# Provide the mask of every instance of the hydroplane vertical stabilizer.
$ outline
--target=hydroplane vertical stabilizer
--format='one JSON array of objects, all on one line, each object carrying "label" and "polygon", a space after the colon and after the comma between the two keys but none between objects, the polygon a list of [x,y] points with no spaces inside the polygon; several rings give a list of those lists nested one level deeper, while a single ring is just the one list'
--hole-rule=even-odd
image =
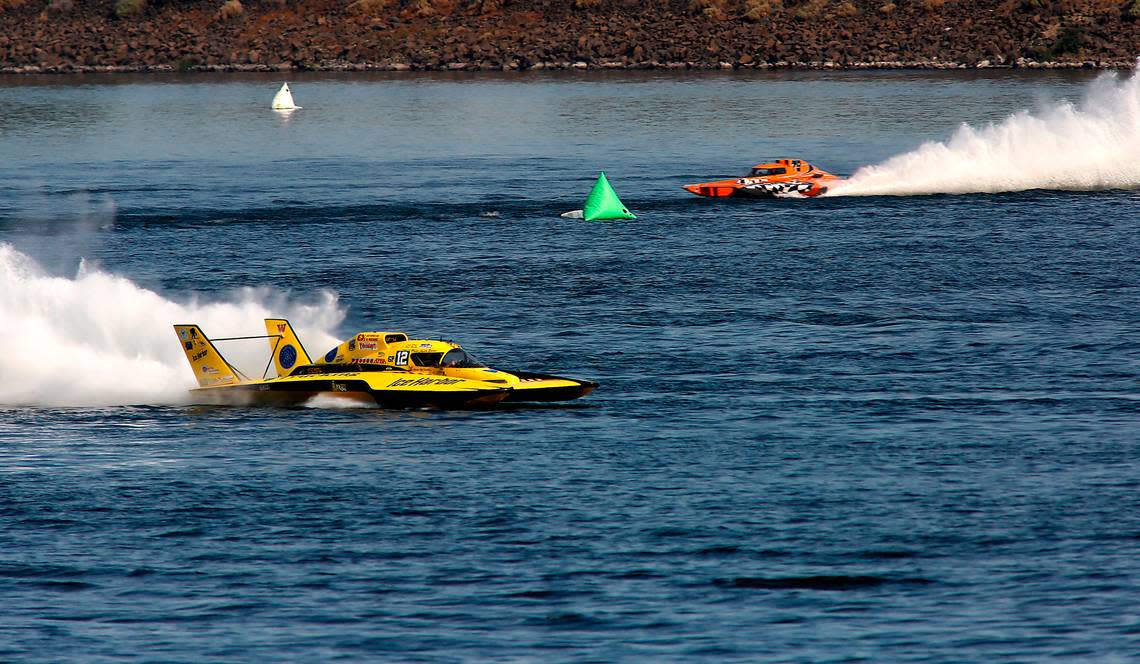
[{"label": "hydroplane vertical stabilizer", "polygon": [[311,360],[288,321],[284,319],[264,319],[265,326],[277,376],[281,377],[289,375],[294,367],[312,364]]},{"label": "hydroplane vertical stabilizer", "polygon": [[248,380],[241,372],[227,362],[213,344],[197,325],[174,325],[175,330],[180,340],[187,359],[191,366],[200,387],[205,387],[236,384]]}]

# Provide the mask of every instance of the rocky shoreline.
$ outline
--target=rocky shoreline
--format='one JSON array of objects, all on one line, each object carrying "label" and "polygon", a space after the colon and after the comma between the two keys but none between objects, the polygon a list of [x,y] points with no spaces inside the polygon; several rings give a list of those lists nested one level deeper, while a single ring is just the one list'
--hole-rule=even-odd
[{"label": "rocky shoreline", "polygon": [[1060,70],[1093,69],[1115,70],[1132,69],[1136,63],[1120,61],[1075,61],[1045,62],[1027,61],[1011,65],[983,63],[970,64],[947,62],[913,61],[859,62],[841,64],[832,62],[789,62],[763,63],[745,66],[726,62],[713,67],[703,63],[671,62],[663,63],[653,61],[641,63],[604,62],[588,64],[583,62],[536,62],[524,69],[516,67],[489,67],[478,63],[464,62],[449,63],[446,67],[422,67],[400,63],[324,63],[320,65],[300,67],[287,63],[272,65],[231,64],[227,65],[195,65],[191,67],[177,67],[170,65],[142,65],[122,66],[104,65],[18,66],[0,67],[0,74],[115,74],[213,72],[237,72],[260,73],[302,71],[330,72],[487,71],[629,70],[740,70],[744,69],[767,70],[858,70],[891,69],[940,70],[988,69],[1047,69]]},{"label": "rocky shoreline", "polygon": [[926,0],[904,5],[881,1],[779,0],[665,0],[653,5],[632,4],[631,0],[574,0],[516,3],[505,0],[471,0],[467,6],[446,0],[430,3],[425,0],[225,0],[98,0],[82,3],[65,0],[0,0],[0,74],[151,72],[396,71],[508,71],[654,69],[728,70],[743,69],[961,69],[970,68],[1083,69],[1131,69],[1140,50],[1140,0],[1071,2],[1026,1],[1019,5],[991,0]]}]

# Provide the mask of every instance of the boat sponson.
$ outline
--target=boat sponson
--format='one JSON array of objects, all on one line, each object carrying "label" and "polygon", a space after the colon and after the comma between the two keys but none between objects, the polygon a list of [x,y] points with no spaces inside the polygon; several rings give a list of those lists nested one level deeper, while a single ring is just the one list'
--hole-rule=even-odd
[{"label": "boat sponson", "polygon": [[511,403],[524,402],[540,402],[567,401],[580,398],[588,394],[598,387],[598,383],[584,380],[530,372],[520,372],[509,372],[519,378],[520,382],[514,386],[512,392],[502,401]]},{"label": "boat sponson", "polygon": [[320,394],[370,399],[380,406],[398,408],[418,408],[422,407],[451,408],[477,407],[491,405],[500,402],[511,394],[511,388],[492,387],[475,389],[467,388],[447,391],[439,390],[373,389],[365,380],[339,379],[334,380],[315,377],[304,380],[271,381],[196,389],[191,391],[214,403],[226,403],[247,404],[251,403],[291,405],[301,403]]}]

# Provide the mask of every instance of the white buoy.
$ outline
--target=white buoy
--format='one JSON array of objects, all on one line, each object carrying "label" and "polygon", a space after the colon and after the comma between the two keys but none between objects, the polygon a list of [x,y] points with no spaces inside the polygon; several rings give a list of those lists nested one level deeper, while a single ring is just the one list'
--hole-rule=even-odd
[{"label": "white buoy", "polygon": [[295,105],[288,83],[286,81],[273,98],[272,107],[275,110],[293,110],[301,108]]}]

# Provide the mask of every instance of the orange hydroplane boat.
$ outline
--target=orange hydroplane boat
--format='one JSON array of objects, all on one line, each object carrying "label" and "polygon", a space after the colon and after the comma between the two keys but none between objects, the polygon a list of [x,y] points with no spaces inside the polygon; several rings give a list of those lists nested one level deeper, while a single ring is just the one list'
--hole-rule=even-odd
[{"label": "orange hydroplane boat", "polygon": [[805,161],[797,159],[778,159],[773,161],[755,165],[747,176],[689,185],[683,185],[685,189],[697,195],[711,197],[745,196],[760,197],[800,196],[813,197],[827,192],[829,186],[841,180],[839,177],[816,167]]}]

